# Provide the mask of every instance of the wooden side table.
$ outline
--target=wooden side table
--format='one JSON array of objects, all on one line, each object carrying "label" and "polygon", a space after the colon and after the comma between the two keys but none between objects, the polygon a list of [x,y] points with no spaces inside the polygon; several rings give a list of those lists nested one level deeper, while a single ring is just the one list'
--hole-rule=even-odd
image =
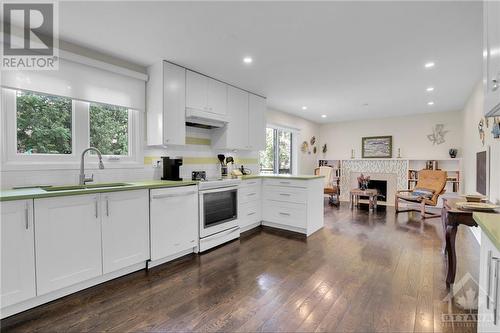
[{"label": "wooden side table", "polygon": [[378,190],[374,189],[368,189],[364,190],[358,189],[352,189],[350,192],[350,207],[352,210],[354,206],[359,206],[359,197],[362,196],[367,196],[369,199],[369,211],[372,212],[376,210],[377,208],[377,202]]}]

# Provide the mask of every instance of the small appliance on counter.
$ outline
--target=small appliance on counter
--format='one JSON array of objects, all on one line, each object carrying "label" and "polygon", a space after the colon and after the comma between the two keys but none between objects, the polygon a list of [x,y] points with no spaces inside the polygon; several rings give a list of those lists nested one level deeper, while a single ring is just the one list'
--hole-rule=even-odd
[{"label": "small appliance on counter", "polygon": [[168,157],[161,157],[163,161],[163,175],[161,178],[162,180],[181,181],[182,181],[182,178],[180,178],[180,167],[183,163],[183,162],[182,158],[175,158],[171,159],[171,158],[167,156]]},{"label": "small appliance on counter", "polygon": [[220,170],[221,178],[223,178],[227,177],[228,173],[227,170],[227,166],[225,163],[225,155],[221,154],[218,154],[217,156],[220,163]]},{"label": "small appliance on counter", "polygon": [[195,181],[206,181],[206,171],[192,171],[192,180]]}]

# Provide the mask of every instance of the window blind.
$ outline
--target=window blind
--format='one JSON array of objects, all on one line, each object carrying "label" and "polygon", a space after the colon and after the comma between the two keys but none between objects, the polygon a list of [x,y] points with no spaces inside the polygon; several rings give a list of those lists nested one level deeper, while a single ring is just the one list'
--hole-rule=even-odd
[{"label": "window blind", "polygon": [[145,111],[145,81],[140,79],[84,64],[65,59],[59,58],[59,70],[31,71],[3,71],[1,81],[2,87],[9,88],[29,90],[54,95],[62,96],[84,101],[101,103],[120,106],[141,111]]}]

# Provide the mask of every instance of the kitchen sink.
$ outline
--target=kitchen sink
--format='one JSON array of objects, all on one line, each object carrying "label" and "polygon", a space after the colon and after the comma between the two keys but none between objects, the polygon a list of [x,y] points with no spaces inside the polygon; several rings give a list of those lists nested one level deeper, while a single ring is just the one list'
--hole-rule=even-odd
[{"label": "kitchen sink", "polygon": [[54,186],[42,187],[42,189],[49,192],[60,191],[67,191],[85,189],[96,189],[114,187],[118,187],[130,185],[131,184],[125,183],[100,183],[95,184],[78,185],[58,186]]}]

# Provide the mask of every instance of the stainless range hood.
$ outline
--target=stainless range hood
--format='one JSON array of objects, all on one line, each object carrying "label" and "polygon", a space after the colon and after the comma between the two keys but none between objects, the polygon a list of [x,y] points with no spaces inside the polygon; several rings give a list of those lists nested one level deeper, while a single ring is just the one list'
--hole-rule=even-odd
[{"label": "stainless range hood", "polygon": [[206,128],[210,129],[215,128],[221,128],[225,126],[228,122],[225,116],[218,114],[208,112],[191,108],[186,108],[186,117],[185,121],[187,126]]}]

